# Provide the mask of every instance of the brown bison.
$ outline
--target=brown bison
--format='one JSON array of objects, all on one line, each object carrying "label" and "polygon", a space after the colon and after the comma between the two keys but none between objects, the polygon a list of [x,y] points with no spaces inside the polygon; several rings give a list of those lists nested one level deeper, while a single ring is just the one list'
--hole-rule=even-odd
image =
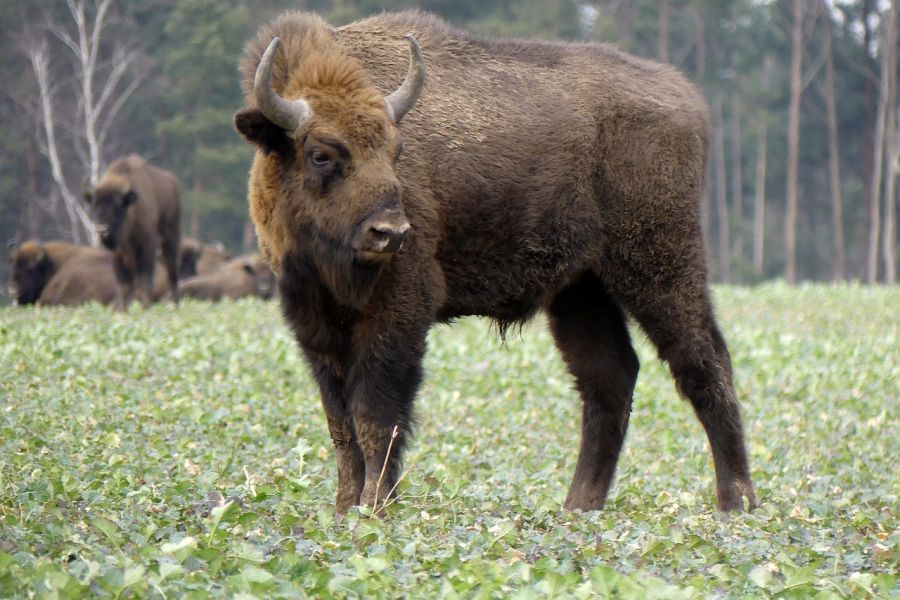
[{"label": "brown bison", "polygon": [[177,303],[178,254],[180,239],[180,199],[177,179],[173,173],[152,166],[138,155],[129,155],[113,162],[92,191],[86,192],[86,199],[93,205],[102,244],[116,253],[115,269],[120,290],[115,303],[120,308],[128,305],[135,295],[145,307],[152,299],[155,260],[160,249],[166,270],[169,286]]},{"label": "brown bison", "polygon": [[338,464],[337,512],[359,503],[377,506],[397,482],[400,455],[412,425],[412,403],[421,379],[427,332],[433,323],[475,314],[494,318],[502,331],[543,309],[583,400],[582,446],[564,507],[583,510],[603,508],[627,428],[638,365],[624,317],[629,313],[654,343],[705,428],[714,457],[719,508],[733,510],[756,506],[729,354],[711,307],[698,206],[704,183],[709,129],[706,104],[697,89],[671,67],[635,58],[606,45],[489,40],[454,29],[437,18],[419,13],[385,14],[334,29],[314,14],[290,13],[262,29],[241,62],[246,106],[235,115],[236,128],[257,150],[249,181],[250,212],[265,256],[277,271],[283,309],[319,385]]},{"label": "brown bison", "polygon": [[66,264],[51,278],[38,300],[39,305],[77,305],[94,301],[107,305],[112,304],[117,299],[118,285],[115,272],[115,254],[101,249],[97,254],[83,256]]},{"label": "brown bison", "polygon": [[214,272],[200,275],[184,280],[180,286],[182,296],[208,300],[217,302],[225,298],[233,300],[248,296],[255,296],[268,299],[273,295],[276,285],[274,274],[259,254],[252,254],[231,259]]},{"label": "brown bison", "polygon": [[18,245],[10,245],[9,248],[12,265],[12,285],[11,294],[16,304],[51,303],[49,298],[57,296],[56,287],[47,292],[48,285],[57,274],[73,263],[93,264],[111,259],[111,253],[103,249],[77,245],[61,241],[42,242],[35,240],[30,240]]},{"label": "brown bison", "polygon": [[230,254],[221,242],[205,243],[193,237],[182,237],[179,253],[179,279],[183,279],[212,272],[221,267],[227,260],[231,258]]}]

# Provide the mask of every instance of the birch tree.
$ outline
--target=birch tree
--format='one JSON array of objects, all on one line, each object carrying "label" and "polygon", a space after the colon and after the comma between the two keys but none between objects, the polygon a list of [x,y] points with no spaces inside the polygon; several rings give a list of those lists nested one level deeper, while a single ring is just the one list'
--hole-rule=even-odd
[{"label": "birch tree", "polygon": [[[46,28],[51,36],[61,42],[63,58],[53,55],[46,40],[30,47],[27,52],[37,84],[38,110],[42,133],[42,150],[49,164],[54,183],[61,197],[71,225],[71,238],[77,243],[87,242],[96,246],[99,241],[89,216],[80,198],[83,185],[95,186],[105,165],[104,149],[116,117],[139,85],[141,78],[133,72],[138,53],[120,43],[110,43],[106,40],[110,35],[109,19],[112,0],[99,0],[89,7],[85,0],[65,0],[71,21],[65,25],[57,22],[49,22]],[[78,169],[64,168],[74,154]],[[62,122],[71,123],[75,126],[58,127]],[[104,48],[109,46],[113,49],[104,53]]]}]

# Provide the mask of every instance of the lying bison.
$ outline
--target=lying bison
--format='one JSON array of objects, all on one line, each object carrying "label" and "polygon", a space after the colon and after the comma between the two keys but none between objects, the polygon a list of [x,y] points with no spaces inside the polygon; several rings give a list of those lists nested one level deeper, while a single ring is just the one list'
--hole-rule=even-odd
[{"label": "lying bison", "polygon": [[55,287],[49,287],[50,282],[61,272],[65,271],[71,265],[87,264],[92,265],[99,261],[110,260],[111,255],[107,250],[77,245],[61,241],[42,242],[35,240],[30,240],[18,245],[9,245],[12,268],[12,287],[11,294],[16,304],[54,304],[53,299],[59,297],[60,291]]},{"label": "lying bison", "polygon": [[189,277],[211,273],[218,269],[230,258],[230,254],[221,242],[205,243],[193,237],[182,237],[179,253],[179,279],[185,279]]},{"label": "lying bison", "polygon": [[39,305],[76,305],[92,302],[98,302],[107,306],[116,300],[118,287],[115,271],[115,255],[108,251],[98,249],[96,254],[83,256],[66,264],[51,278],[38,300]]},{"label": "lying bison", "polygon": [[259,254],[251,254],[232,259],[214,272],[200,275],[184,280],[180,285],[182,297],[190,297],[217,302],[225,298],[233,300],[249,296],[255,296],[269,300],[273,294],[276,286],[274,274]]},{"label": "lying bison", "polygon": [[706,167],[709,125],[701,93],[672,68],[632,57],[605,45],[486,40],[452,28],[437,18],[417,13],[385,14],[334,29],[313,14],[291,13],[266,26],[248,46],[241,64],[246,106],[235,115],[236,128],[257,149],[249,180],[249,207],[265,255],[278,274],[283,309],[319,385],[338,464],[337,512],[358,504],[375,505],[395,487],[401,453],[412,425],[412,403],[421,379],[427,332],[433,323],[475,314],[494,318],[502,331],[543,309],[584,402],[581,448],[565,508],[602,509],[626,432],[638,366],[626,324],[627,313],[647,332],[705,428],[714,457],[719,508],[727,511],[756,506],[729,354],[711,308],[698,208]]},{"label": "lying bison", "polygon": [[115,267],[120,290],[116,303],[119,308],[127,306],[135,295],[145,307],[152,299],[155,260],[160,248],[168,279],[169,289],[173,290],[173,296],[177,302],[178,255],[180,238],[180,198],[177,180],[173,173],[152,166],[138,155],[130,155],[114,161],[92,191],[86,192],[86,200],[93,204],[102,244],[116,253]]}]

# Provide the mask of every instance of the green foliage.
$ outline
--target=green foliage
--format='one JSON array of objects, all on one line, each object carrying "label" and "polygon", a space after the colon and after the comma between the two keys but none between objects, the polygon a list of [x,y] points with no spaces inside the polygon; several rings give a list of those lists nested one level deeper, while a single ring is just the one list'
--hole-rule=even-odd
[{"label": "green foliage", "polygon": [[410,446],[400,497],[381,520],[357,511],[336,522],[331,509],[337,475],[316,389],[274,304],[251,301],[213,305],[189,302],[118,314],[101,307],[0,309],[0,588],[4,597],[386,597],[769,598],[890,598],[898,594],[898,377],[897,289],[811,286],[774,286],[716,289],[720,317],[731,348],[761,507],[752,514],[724,515],[714,512],[713,468],[701,427],[641,334],[634,335],[642,364],[630,432],[606,511],[577,515],[560,509],[577,454],[579,402],[541,318],[502,346],[486,321],[473,319],[433,330],[419,402],[417,434]]},{"label": "green foliage", "polygon": [[165,24],[167,51],[161,56],[163,72],[167,81],[166,96],[172,116],[159,123],[158,130],[167,151],[166,160],[172,164],[182,181],[187,215],[203,215],[203,235],[227,240],[233,247],[240,238],[242,225],[246,217],[246,178],[252,153],[234,131],[232,123],[233,115],[242,100],[236,63],[244,43],[252,34],[249,11],[245,6],[217,0],[191,0],[177,3]]}]

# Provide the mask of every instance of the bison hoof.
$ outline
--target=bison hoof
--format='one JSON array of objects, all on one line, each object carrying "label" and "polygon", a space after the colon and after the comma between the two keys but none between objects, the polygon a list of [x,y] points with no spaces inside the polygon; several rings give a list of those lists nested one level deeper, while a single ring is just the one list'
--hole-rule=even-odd
[{"label": "bison hoof", "polygon": [[572,494],[570,493],[563,505],[565,510],[572,511],[578,510],[585,512],[604,509],[605,504],[605,497],[600,497],[588,495]]},{"label": "bison hoof", "polygon": [[[752,485],[748,482],[742,482],[736,481],[728,485],[720,486],[717,491],[719,511],[728,512],[742,511],[746,510],[751,511],[759,506],[759,502],[756,498]],[[745,507],[744,498],[748,499]]]}]

